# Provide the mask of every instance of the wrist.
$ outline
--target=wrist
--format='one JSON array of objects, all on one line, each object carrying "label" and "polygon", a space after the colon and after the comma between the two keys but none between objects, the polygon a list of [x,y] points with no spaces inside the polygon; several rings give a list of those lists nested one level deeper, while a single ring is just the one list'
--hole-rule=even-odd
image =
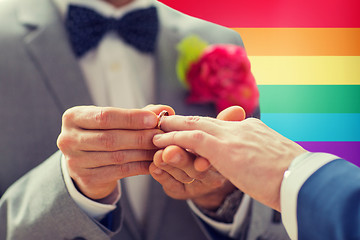
[{"label": "wrist", "polygon": [[241,202],[244,195],[242,191],[235,189],[231,194],[227,195],[223,202],[216,210],[212,210],[206,209],[199,207],[200,211],[209,217],[219,222],[227,223],[231,223],[234,221],[234,217],[239,207]]},{"label": "wrist", "polygon": [[[107,214],[115,209],[116,209],[116,203],[112,204],[106,204],[97,202],[92,200],[88,198],[84,195],[75,187],[73,179],[70,176],[66,167],[64,157],[62,157],[61,162],[61,167],[66,188],[70,196],[79,207],[81,209],[89,216],[90,216],[98,220],[102,219]],[[118,192],[119,196],[116,198],[120,200],[121,194],[120,183],[119,185],[118,183]]]},{"label": "wrist", "polygon": [[205,209],[209,211],[215,211],[221,206],[228,195],[229,195],[236,190],[236,187],[229,182],[227,181],[222,188],[207,194],[203,195],[203,196],[191,199],[196,205],[202,209]]},{"label": "wrist", "polygon": [[102,187],[97,188],[82,187],[84,186],[78,185],[78,184],[73,178],[72,180],[74,185],[77,190],[78,191],[86,197],[94,201],[101,203],[104,201],[115,192],[118,185],[117,181],[114,182]]}]

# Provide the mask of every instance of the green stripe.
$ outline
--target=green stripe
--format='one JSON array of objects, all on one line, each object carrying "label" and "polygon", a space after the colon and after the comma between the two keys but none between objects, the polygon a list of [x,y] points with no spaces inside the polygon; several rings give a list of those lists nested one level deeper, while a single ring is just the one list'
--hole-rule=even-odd
[{"label": "green stripe", "polygon": [[360,85],[259,85],[260,97],[260,107],[262,113],[360,113]]}]

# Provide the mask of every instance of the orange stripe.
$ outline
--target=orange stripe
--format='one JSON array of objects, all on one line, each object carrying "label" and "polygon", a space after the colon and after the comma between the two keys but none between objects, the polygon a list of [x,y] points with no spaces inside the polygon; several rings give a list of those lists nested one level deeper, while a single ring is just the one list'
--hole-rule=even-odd
[{"label": "orange stripe", "polygon": [[249,56],[360,56],[360,28],[232,28],[236,31],[239,32],[242,37]]}]

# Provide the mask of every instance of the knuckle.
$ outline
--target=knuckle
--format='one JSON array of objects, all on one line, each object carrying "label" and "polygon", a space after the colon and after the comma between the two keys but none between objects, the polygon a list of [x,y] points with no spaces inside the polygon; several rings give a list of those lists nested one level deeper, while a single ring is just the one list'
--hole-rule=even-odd
[{"label": "knuckle", "polygon": [[141,147],[142,146],[144,146],[146,142],[147,137],[146,136],[144,133],[139,132],[139,134],[137,134],[136,139],[136,144]]},{"label": "knuckle", "polygon": [[62,117],[62,121],[64,125],[68,124],[69,122],[73,122],[75,116],[74,112],[74,108],[69,108],[71,109],[67,109],[63,114]]},{"label": "knuckle", "polygon": [[134,125],[135,123],[136,118],[135,117],[130,111],[128,111],[124,112],[124,114],[123,119],[126,126],[130,126],[129,127]]},{"label": "knuckle", "polygon": [[122,164],[124,163],[126,159],[124,151],[116,151],[111,153],[112,162],[116,164]]},{"label": "knuckle", "polygon": [[59,149],[63,152],[65,152],[69,149],[70,149],[74,142],[73,138],[66,134],[61,133],[58,137],[57,140],[57,145]]},{"label": "knuckle", "polygon": [[115,149],[116,142],[115,135],[109,132],[101,132],[99,136],[99,141],[102,146],[107,150],[111,150]]},{"label": "knuckle", "polygon": [[196,116],[187,116],[185,119],[185,125],[189,126],[189,127],[193,126],[199,122],[200,121],[200,117]]},{"label": "knuckle", "polygon": [[95,115],[95,120],[101,128],[107,128],[109,124],[111,117],[111,111],[104,107],[100,107],[98,112]]},{"label": "knuckle", "polygon": [[130,170],[130,165],[128,164],[121,164],[123,165],[119,165],[118,167],[120,175],[125,176],[127,176],[130,172],[131,168]]},{"label": "knuckle", "polygon": [[150,164],[150,162],[138,162],[140,163],[136,165],[137,167],[136,171],[142,174],[147,173],[148,173]]},{"label": "knuckle", "polygon": [[62,150],[66,145],[66,143],[64,147],[64,138],[62,134],[60,134],[57,139],[56,143],[59,149]]},{"label": "knuckle", "polygon": [[248,118],[244,120],[244,123],[246,123],[246,126],[250,128],[253,124],[258,125],[258,124],[262,124],[261,120],[260,120],[256,118]]},{"label": "knuckle", "polygon": [[204,132],[203,132],[199,130],[195,130],[192,134],[192,138],[197,142],[199,142],[203,141],[205,137]]},{"label": "knuckle", "polygon": [[80,145],[85,145],[90,143],[91,141],[91,137],[90,139],[87,135],[81,134],[79,134],[78,139],[79,140],[77,140]]},{"label": "knuckle", "polygon": [[177,131],[169,133],[170,138],[171,142],[172,142],[176,143],[180,138],[179,132],[175,132]]}]

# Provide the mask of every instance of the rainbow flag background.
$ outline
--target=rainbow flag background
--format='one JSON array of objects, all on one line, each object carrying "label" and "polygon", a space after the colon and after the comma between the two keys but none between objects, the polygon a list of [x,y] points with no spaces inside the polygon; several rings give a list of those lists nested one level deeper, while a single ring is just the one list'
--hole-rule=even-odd
[{"label": "rainbow flag background", "polygon": [[259,86],[260,94],[261,119],[268,125],[285,136],[297,142],[309,151],[332,153],[360,166],[360,0],[271,0],[267,1],[253,0],[227,0],[223,1],[205,0],[192,1],[188,0],[159,0],[167,5],[187,14],[234,29],[241,34],[252,65],[252,70]]}]

